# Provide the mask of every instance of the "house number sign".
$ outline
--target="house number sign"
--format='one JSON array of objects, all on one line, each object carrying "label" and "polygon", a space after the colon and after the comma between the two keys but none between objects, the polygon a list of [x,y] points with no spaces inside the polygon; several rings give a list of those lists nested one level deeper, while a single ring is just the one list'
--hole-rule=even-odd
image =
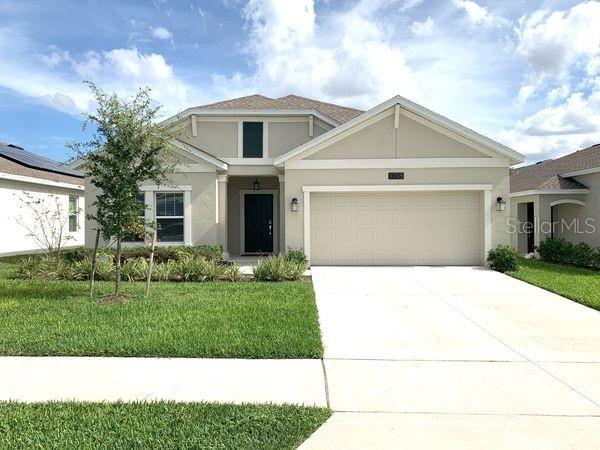
[{"label": "house number sign", "polygon": [[403,180],[404,178],[404,172],[388,172],[388,180]]}]

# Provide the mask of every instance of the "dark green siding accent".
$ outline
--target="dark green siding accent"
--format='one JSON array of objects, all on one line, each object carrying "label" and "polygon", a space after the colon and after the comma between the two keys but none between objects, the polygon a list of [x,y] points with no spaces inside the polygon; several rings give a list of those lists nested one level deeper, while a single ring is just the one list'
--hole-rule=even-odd
[{"label": "dark green siding accent", "polygon": [[243,122],[243,158],[263,158],[263,122]]}]

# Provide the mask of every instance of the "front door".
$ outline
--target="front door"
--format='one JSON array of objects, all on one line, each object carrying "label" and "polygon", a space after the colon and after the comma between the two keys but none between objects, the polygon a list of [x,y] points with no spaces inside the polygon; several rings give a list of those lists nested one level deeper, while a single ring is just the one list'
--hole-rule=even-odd
[{"label": "front door", "polygon": [[244,197],[244,217],[245,221],[244,228],[244,253],[269,253],[273,252],[273,194],[246,194]]},{"label": "front door", "polygon": [[535,233],[534,229],[535,223],[534,224],[535,219],[534,212],[534,203],[530,201],[527,205],[526,222],[528,227],[526,231],[527,235],[527,253],[533,253],[535,249]]}]

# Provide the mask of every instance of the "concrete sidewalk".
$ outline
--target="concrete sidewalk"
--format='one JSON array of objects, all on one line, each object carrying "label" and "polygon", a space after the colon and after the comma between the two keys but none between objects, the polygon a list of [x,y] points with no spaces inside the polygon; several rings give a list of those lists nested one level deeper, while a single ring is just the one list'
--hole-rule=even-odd
[{"label": "concrete sidewalk", "polygon": [[284,403],[300,404],[308,406],[327,406],[322,364],[320,360],[259,360],[237,359],[194,359],[67,357],[0,357],[0,401],[14,400],[24,402],[34,402],[54,400],[98,401],[137,401],[168,400],[181,402]]}]

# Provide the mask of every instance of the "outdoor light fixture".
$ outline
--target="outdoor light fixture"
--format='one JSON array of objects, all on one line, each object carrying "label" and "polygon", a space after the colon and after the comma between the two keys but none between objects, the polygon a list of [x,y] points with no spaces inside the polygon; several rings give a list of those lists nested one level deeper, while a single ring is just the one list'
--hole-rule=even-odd
[{"label": "outdoor light fixture", "polygon": [[258,179],[255,179],[254,183],[253,181],[253,190],[257,191],[260,190],[260,181],[259,183]]},{"label": "outdoor light fixture", "polygon": [[298,200],[297,198],[293,198],[291,201],[291,211],[296,212],[299,210],[299,205]]},{"label": "outdoor light fixture", "polygon": [[497,203],[497,211],[505,211],[506,207],[506,201],[501,197],[497,197],[496,201]]}]

